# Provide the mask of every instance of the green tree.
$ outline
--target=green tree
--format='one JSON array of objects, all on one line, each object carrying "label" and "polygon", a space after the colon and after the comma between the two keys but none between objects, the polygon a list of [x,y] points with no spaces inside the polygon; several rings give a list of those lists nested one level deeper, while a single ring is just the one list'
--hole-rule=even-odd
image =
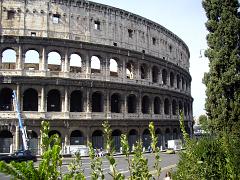
[{"label": "green tree", "polygon": [[199,120],[199,124],[200,124],[202,129],[206,131],[208,131],[209,127],[208,123],[208,119],[206,115],[200,115],[198,119]]},{"label": "green tree", "polygon": [[239,132],[240,116],[240,45],[240,18],[238,10],[239,8],[239,4],[238,0],[203,0],[202,4],[205,10],[208,21],[206,22],[206,26],[209,33],[207,36],[207,41],[209,48],[205,52],[205,56],[208,57],[210,70],[204,77],[204,82],[206,86],[206,93],[207,97],[205,106],[210,123],[210,125],[215,132],[223,131],[235,132]]}]

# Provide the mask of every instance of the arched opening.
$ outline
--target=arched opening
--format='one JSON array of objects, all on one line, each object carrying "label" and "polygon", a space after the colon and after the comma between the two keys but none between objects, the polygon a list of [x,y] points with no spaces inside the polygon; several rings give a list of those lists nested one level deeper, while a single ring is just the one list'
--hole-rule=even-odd
[{"label": "arched opening", "polygon": [[16,67],[16,52],[12,49],[7,49],[3,51],[2,54],[2,69],[15,69]]},{"label": "arched opening", "polygon": [[91,59],[91,73],[100,73],[101,71],[101,63],[100,59],[96,56],[92,56]]},{"label": "arched opening", "polygon": [[60,139],[61,137],[61,133],[59,131],[55,130],[51,130],[48,134],[49,137],[53,136],[51,135],[57,134]]},{"label": "arched opening", "polygon": [[174,83],[175,79],[173,72],[171,72],[170,75],[170,86],[173,87],[174,87]]},{"label": "arched opening", "polygon": [[110,59],[110,76],[112,76],[117,77],[118,75],[118,64],[116,60],[114,59]]},{"label": "arched opening", "polygon": [[172,140],[171,139],[170,129],[168,127],[165,132],[165,147],[168,147],[168,140]]},{"label": "arched opening", "polygon": [[161,114],[161,101],[159,97],[155,97],[154,100],[154,114]]},{"label": "arched opening", "polygon": [[51,71],[61,71],[61,57],[59,53],[54,51],[52,53],[51,51],[48,55],[48,70]]},{"label": "arched opening", "polygon": [[159,69],[155,66],[153,66],[152,71],[152,82],[154,83],[158,83],[159,79]]},{"label": "arched opening", "polygon": [[92,95],[92,112],[103,112],[103,98],[102,93],[97,91],[98,92],[94,92]]},{"label": "arched opening", "polygon": [[147,66],[146,64],[142,64],[140,67],[140,72],[141,74],[140,75],[141,79],[147,79],[148,75],[148,71]]},{"label": "arched opening", "polygon": [[47,111],[50,112],[60,112],[61,110],[61,96],[59,91],[55,89],[51,90],[50,90],[47,95]]},{"label": "arched opening", "polygon": [[39,70],[39,55],[38,51],[34,50],[28,50],[25,55],[24,69],[29,70]]},{"label": "arched opening", "polygon": [[23,94],[23,111],[38,111],[38,92],[34,89],[30,88],[26,90],[25,90]]},{"label": "arched opening", "polygon": [[120,152],[121,142],[121,138],[120,140],[121,134],[122,134],[120,130],[117,129],[113,131],[112,134],[112,138],[114,147],[116,152]]},{"label": "arched opening", "polygon": [[145,129],[142,136],[143,148],[145,148],[145,150],[149,150],[149,147],[151,147],[151,138],[150,133],[148,129]]},{"label": "arched opening", "polygon": [[126,73],[127,79],[133,79],[134,77],[134,66],[132,62],[128,62],[126,65]]},{"label": "arched opening", "polygon": [[142,99],[142,113],[145,114],[149,114],[150,112],[150,106],[149,97],[148,96],[144,96]]},{"label": "arched opening", "polygon": [[104,143],[103,134],[101,130],[97,130],[93,132],[92,137],[92,142],[93,148],[98,149],[104,148]]},{"label": "arched opening", "polygon": [[168,70],[164,69],[162,71],[162,83],[165,85],[167,85],[167,80],[168,74],[167,76],[167,71]]},{"label": "arched opening", "polygon": [[174,128],[173,131],[173,139],[178,139],[178,132],[176,128]]},{"label": "arched opening", "polygon": [[137,100],[135,95],[131,94],[132,95],[129,95],[127,99],[127,103],[128,113],[136,113],[136,106]]},{"label": "arched opening", "polygon": [[179,75],[177,75],[177,88],[180,89],[180,86],[181,80]]},{"label": "arched opening", "polygon": [[170,114],[169,101],[167,98],[164,100],[164,113],[165,115],[169,115]]},{"label": "arched opening", "polygon": [[81,73],[82,61],[81,57],[77,54],[71,54],[70,59],[70,72],[73,73]]},{"label": "arched opening", "polygon": [[35,131],[31,131],[33,132],[28,133],[29,141],[28,142],[29,150],[34,154],[38,154],[38,136],[36,132]]},{"label": "arched opening", "polygon": [[13,91],[13,90],[9,88],[3,88],[2,90],[1,88],[0,95],[0,110],[3,111],[13,111],[12,97]]},{"label": "arched opening", "polygon": [[12,148],[13,140],[13,136],[11,132],[7,130],[2,130],[0,133],[0,153],[10,153],[12,149],[10,148]]},{"label": "arched opening", "polygon": [[181,101],[179,101],[179,113],[183,111],[183,105]]},{"label": "arched opening", "polygon": [[173,100],[172,103],[172,113],[173,115],[177,115],[177,104],[175,100]]},{"label": "arched opening", "polygon": [[71,132],[70,139],[70,145],[84,145],[84,137],[82,132],[78,130],[75,130]]},{"label": "arched opening", "polygon": [[115,93],[111,96],[111,112],[116,113],[120,113],[121,111],[121,99],[119,94]]},{"label": "arched opening", "polygon": [[134,150],[134,146],[136,145],[136,142],[138,138],[138,134],[136,130],[135,129],[131,129],[128,136],[128,142],[130,150],[130,151]]},{"label": "arched opening", "polygon": [[157,147],[161,147],[162,146],[163,148],[163,143],[162,145],[163,141],[163,138],[161,130],[158,128],[157,128],[155,132],[156,135],[158,139],[157,143]]},{"label": "arched opening", "polygon": [[78,90],[76,90],[72,92],[70,98],[70,112],[82,112],[83,110],[83,105],[82,92]]}]

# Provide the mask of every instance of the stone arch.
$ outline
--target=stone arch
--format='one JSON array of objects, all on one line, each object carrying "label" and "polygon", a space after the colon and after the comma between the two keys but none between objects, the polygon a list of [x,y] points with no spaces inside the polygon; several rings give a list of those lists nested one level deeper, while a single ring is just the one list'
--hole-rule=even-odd
[{"label": "stone arch", "polygon": [[174,85],[175,77],[173,72],[171,72],[170,75],[170,86],[173,87],[174,87]]},{"label": "stone arch", "polygon": [[79,130],[75,130],[71,132],[70,137],[70,145],[83,145],[84,143],[84,137],[83,133]]},{"label": "stone arch", "polygon": [[100,130],[95,130],[92,135],[92,142],[93,148],[97,149],[104,148],[104,143],[103,132]]},{"label": "stone arch", "polygon": [[146,64],[144,62],[142,65],[141,63],[140,70],[140,75],[141,79],[147,79],[148,77],[148,68]]},{"label": "stone arch", "polygon": [[150,145],[151,147],[151,140],[150,131],[147,129],[146,128],[143,132],[142,136],[143,148],[145,148],[145,150],[148,150],[149,148]]},{"label": "stone arch", "polygon": [[133,129],[131,129],[128,134],[128,142],[130,150],[135,150],[133,148],[136,144],[136,142],[138,138],[138,134],[137,130]]},{"label": "stone arch", "polygon": [[159,97],[155,97],[154,100],[154,114],[161,114],[161,101]]},{"label": "stone arch", "polygon": [[70,55],[70,63],[69,61],[70,71],[72,73],[81,73],[82,69],[82,59],[80,55],[76,53],[74,53]]},{"label": "stone arch", "polygon": [[91,59],[91,73],[101,73],[101,61],[99,57],[97,56],[92,56]]},{"label": "stone arch", "polygon": [[161,147],[162,146],[163,148],[163,136],[161,131],[160,128],[157,128],[155,132],[156,135],[158,139],[157,143],[157,147]]},{"label": "stone arch", "polygon": [[3,111],[13,111],[12,97],[13,91],[13,90],[9,88],[3,88],[2,90],[1,88],[0,95],[0,110]]},{"label": "stone arch", "polygon": [[38,111],[38,93],[35,89],[31,88],[30,88],[26,90],[25,90],[23,94],[23,111]]},{"label": "stone arch", "polygon": [[0,133],[0,153],[9,153],[12,151],[11,147],[12,149],[13,140],[13,136],[11,132],[7,130],[2,130]]},{"label": "stone arch", "polygon": [[83,110],[83,99],[82,92],[80,90],[76,90],[72,92],[70,96],[70,112],[82,112]]},{"label": "stone arch", "polygon": [[146,94],[144,97],[143,95],[142,102],[142,113],[145,114],[149,114],[150,112],[150,100],[148,96]]},{"label": "stone arch", "polygon": [[175,100],[173,100],[172,103],[172,113],[173,115],[177,115],[177,104]]},{"label": "stone arch", "polygon": [[126,75],[127,79],[134,79],[134,63],[132,61],[128,61],[130,62],[126,63]]},{"label": "stone arch", "polygon": [[38,154],[38,136],[36,132],[35,131],[31,131],[30,134],[28,131],[29,142],[28,140],[29,151],[30,149],[33,154]]},{"label": "stone arch", "polygon": [[47,58],[48,70],[51,71],[61,71],[61,63],[62,65],[61,57],[60,53],[59,53],[56,51],[52,51],[48,53],[48,60]]},{"label": "stone arch", "polygon": [[60,112],[61,110],[61,96],[60,91],[56,89],[53,89],[49,91],[47,95],[47,111],[50,112]]},{"label": "stone arch", "polygon": [[118,129],[117,129],[113,131],[112,134],[113,144],[116,152],[120,152],[121,143],[121,139],[120,139],[122,132]]},{"label": "stone arch", "polygon": [[103,100],[103,96],[101,92],[99,91],[97,91],[93,93],[92,96],[92,102],[91,100],[92,104],[92,112],[103,112],[103,104],[104,106]]},{"label": "stone arch", "polygon": [[164,113],[165,115],[169,115],[170,113],[170,104],[168,98],[165,98],[164,103]]},{"label": "stone arch", "polygon": [[157,66],[153,66],[152,71],[152,82],[154,83],[158,83],[159,81],[159,68]]},{"label": "stone arch", "polygon": [[127,103],[128,113],[136,113],[136,109],[138,109],[136,107],[137,103],[137,99],[135,95],[134,94],[130,94],[127,98]]},{"label": "stone arch", "polygon": [[168,74],[166,69],[163,69],[162,72],[162,84],[167,85],[167,82]]},{"label": "stone arch", "polygon": [[114,76],[117,77],[118,75],[118,61],[112,58],[110,60],[110,76]]},{"label": "stone arch", "polygon": [[24,69],[31,70],[39,70],[39,66],[40,58],[39,58],[40,56],[38,51],[34,49],[30,49],[26,51],[25,56]]},{"label": "stone arch", "polygon": [[120,113],[121,111],[121,95],[117,93],[113,93],[115,94],[112,94],[111,99],[111,112],[114,113]]},{"label": "stone arch", "polygon": [[10,48],[6,48],[2,53],[2,69],[15,69],[16,67],[16,63],[17,59],[16,52],[14,49]]}]

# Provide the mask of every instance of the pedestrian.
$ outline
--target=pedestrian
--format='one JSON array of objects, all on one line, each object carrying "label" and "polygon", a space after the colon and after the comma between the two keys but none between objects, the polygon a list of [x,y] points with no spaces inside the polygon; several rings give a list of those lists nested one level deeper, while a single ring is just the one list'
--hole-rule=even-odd
[{"label": "pedestrian", "polygon": [[167,170],[164,180],[171,180],[171,173],[168,171]]}]

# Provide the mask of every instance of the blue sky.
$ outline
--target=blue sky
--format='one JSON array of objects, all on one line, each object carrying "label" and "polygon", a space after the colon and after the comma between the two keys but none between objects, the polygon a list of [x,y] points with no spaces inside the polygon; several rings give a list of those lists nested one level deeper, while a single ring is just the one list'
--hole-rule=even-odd
[{"label": "blue sky", "polygon": [[144,17],[154,21],[162,25],[180,37],[188,46],[191,54],[190,61],[190,71],[192,78],[192,97],[194,98],[193,107],[193,115],[197,117],[202,114],[205,114],[204,108],[205,98],[205,87],[202,83],[203,73],[208,71],[208,61],[205,57],[199,58],[200,52],[207,48],[206,40],[205,39],[207,32],[205,26],[206,18],[204,10],[201,4],[202,0],[169,0],[171,1],[163,0],[92,0],[92,1],[120,8],[126,10]]}]

